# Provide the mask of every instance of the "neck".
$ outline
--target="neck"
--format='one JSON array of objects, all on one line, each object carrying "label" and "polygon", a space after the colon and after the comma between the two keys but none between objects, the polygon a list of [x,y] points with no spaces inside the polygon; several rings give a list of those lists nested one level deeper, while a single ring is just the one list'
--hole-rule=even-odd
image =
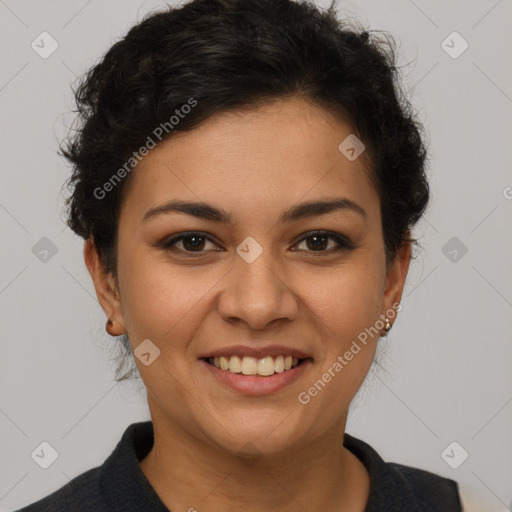
[{"label": "neck", "polygon": [[208,442],[200,441],[174,423],[153,421],[155,440],[152,450],[140,464],[144,474],[168,510],[186,510],[204,512],[245,510],[249,512],[264,511],[294,512],[298,510],[312,510],[364,512],[369,492],[369,476],[362,463],[350,451],[343,447],[343,437],[347,415],[340,422],[319,438],[295,448],[276,454],[241,458]]}]

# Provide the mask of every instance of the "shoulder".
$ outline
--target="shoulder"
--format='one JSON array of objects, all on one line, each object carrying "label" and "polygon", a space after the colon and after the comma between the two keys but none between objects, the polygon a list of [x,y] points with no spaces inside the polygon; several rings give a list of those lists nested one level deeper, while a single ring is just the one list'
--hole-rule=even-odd
[{"label": "shoulder", "polygon": [[385,463],[389,477],[394,482],[396,490],[399,490],[404,499],[411,500],[416,505],[418,510],[440,511],[447,512],[451,511],[456,512],[462,511],[461,501],[458,483],[451,479],[429,472],[425,470],[396,463]]},{"label": "shoulder", "polygon": [[102,465],[91,469],[77,476],[61,488],[49,495],[15,512],[56,512],[72,510],[74,512],[133,512],[141,510],[167,511],[141,470],[139,463],[151,449],[154,439],[153,427],[151,421],[133,423],[127,427],[117,445]]},{"label": "shoulder", "polygon": [[385,462],[376,451],[367,443],[345,433],[344,446],[356,455],[366,467],[370,478],[370,492],[366,512],[462,512],[462,508],[457,481],[421,469],[392,462]]},{"label": "shoulder", "polygon": [[65,510],[82,511],[108,512],[101,495],[99,479],[100,468],[93,468],[79,475],[57,490],[43,498],[14,512],[53,512]]}]

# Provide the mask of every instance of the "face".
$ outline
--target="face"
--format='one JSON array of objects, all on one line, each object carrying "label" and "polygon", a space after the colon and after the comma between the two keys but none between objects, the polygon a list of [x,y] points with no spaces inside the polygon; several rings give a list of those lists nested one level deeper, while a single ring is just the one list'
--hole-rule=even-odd
[{"label": "face", "polygon": [[[103,276],[93,244],[86,242],[85,257],[105,313],[116,322],[118,334],[128,333],[134,354],[147,353],[134,359],[148,392],[148,401],[155,428],[166,425],[197,440],[237,453],[249,442],[264,454],[294,448],[345,424],[348,406],[365,378],[374,356],[378,335],[361,342],[361,333],[374,325],[382,331],[381,316],[399,303],[411,253],[407,247],[398,254],[390,268],[386,268],[379,198],[369,178],[365,152],[352,162],[337,147],[353,130],[350,125],[321,108],[297,99],[273,103],[255,110],[218,114],[190,132],[180,134],[156,146],[135,168],[121,208],[118,230],[118,291],[111,276]],[[254,359],[242,360],[243,355],[264,359],[260,371],[278,370],[271,376],[237,375],[229,370],[216,368],[202,358],[213,354],[222,355],[236,367],[236,354],[247,372],[253,372]],[[174,201],[201,203],[209,207],[179,212],[168,205]],[[296,368],[282,371],[277,356],[305,359]],[[331,206],[312,205],[326,202]]]}]

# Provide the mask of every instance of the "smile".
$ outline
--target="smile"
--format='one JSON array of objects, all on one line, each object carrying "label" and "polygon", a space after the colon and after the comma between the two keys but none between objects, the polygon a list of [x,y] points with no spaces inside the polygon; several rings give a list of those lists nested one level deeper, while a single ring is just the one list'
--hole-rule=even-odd
[{"label": "smile", "polygon": [[260,358],[245,356],[241,357],[236,355],[230,356],[208,357],[203,360],[219,369],[235,374],[244,375],[254,375],[266,377],[271,376],[277,373],[282,373],[295,368],[308,358],[304,359],[300,359],[289,355],[267,356]]}]

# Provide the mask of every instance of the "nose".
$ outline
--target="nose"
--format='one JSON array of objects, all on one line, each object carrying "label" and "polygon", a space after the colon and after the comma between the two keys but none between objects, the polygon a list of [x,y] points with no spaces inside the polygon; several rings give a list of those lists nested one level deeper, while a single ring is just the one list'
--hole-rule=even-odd
[{"label": "nose", "polygon": [[263,329],[272,322],[278,320],[292,320],[296,318],[298,313],[298,305],[296,296],[290,288],[283,271],[271,259],[270,251],[264,251],[255,261],[248,263],[240,257],[235,257],[234,268],[228,274],[224,283],[224,287],[218,301],[218,310],[223,319],[229,322],[242,321],[253,329]]}]

